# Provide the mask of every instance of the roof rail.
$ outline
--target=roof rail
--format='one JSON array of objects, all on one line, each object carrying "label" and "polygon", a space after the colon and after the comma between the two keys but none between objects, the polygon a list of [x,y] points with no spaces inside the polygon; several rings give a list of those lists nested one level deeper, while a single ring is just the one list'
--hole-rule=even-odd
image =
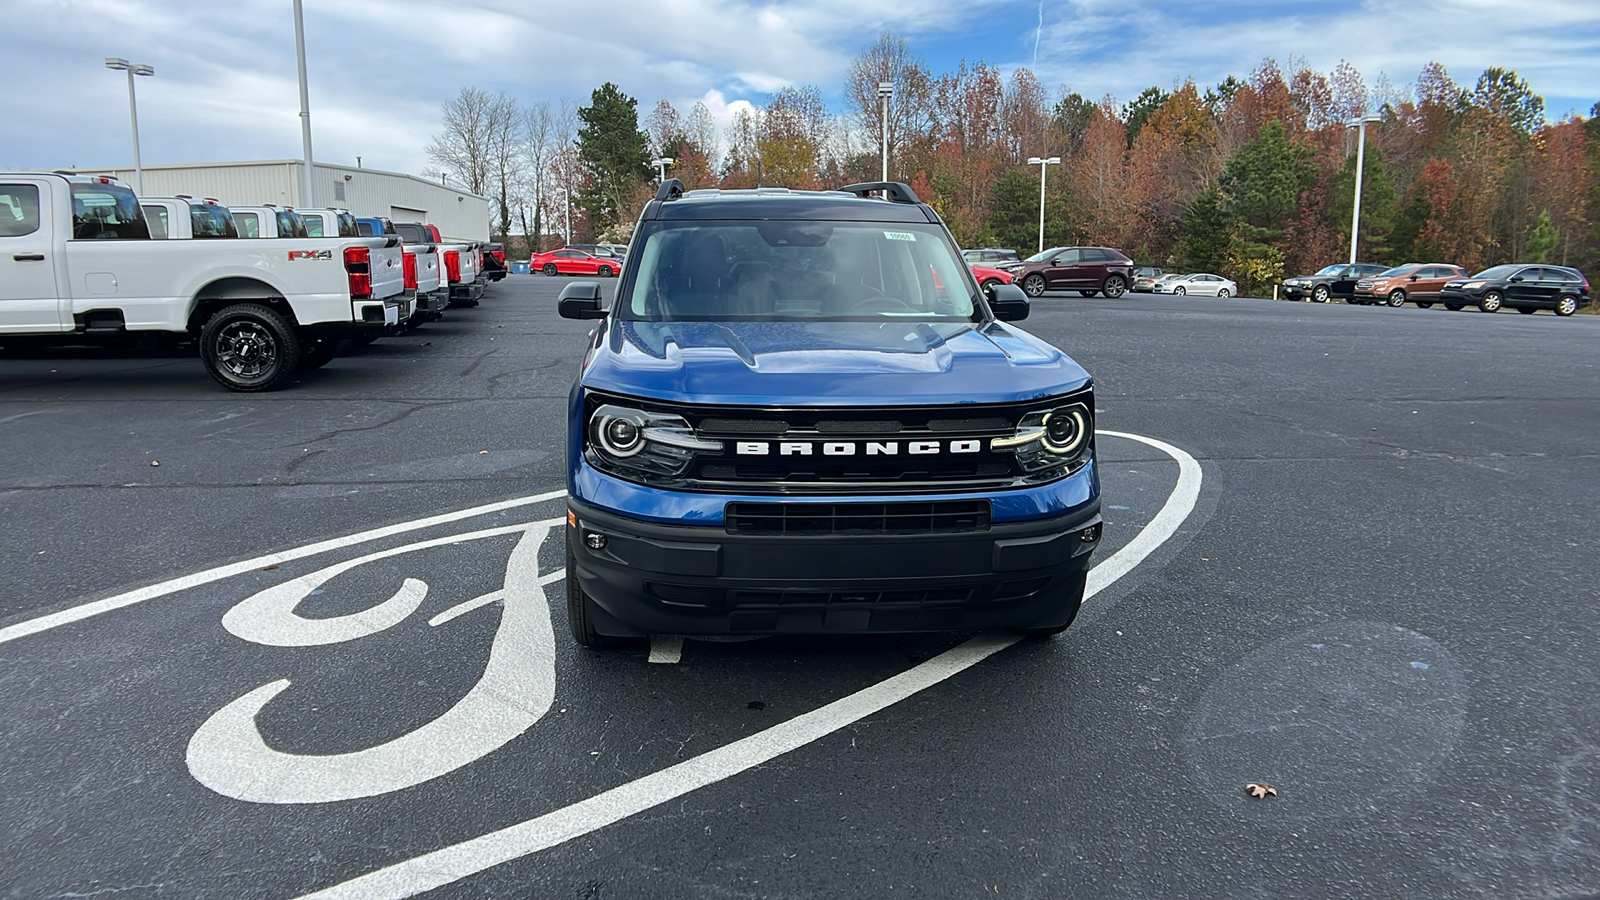
[{"label": "roof rail", "polygon": [[904,183],[893,182],[855,183],[837,189],[840,191],[853,194],[860,197],[866,197],[874,192],[881,191],[886,192],[888,198],[891,202],[916,204],[921,202],[910,186]]},{"label": "roof rail", "polygon": [[660,185],[654,199],[660,201],[668,201],[680,198],[684,192],[684,186],[681,180],[675,178],[666,180]]}]

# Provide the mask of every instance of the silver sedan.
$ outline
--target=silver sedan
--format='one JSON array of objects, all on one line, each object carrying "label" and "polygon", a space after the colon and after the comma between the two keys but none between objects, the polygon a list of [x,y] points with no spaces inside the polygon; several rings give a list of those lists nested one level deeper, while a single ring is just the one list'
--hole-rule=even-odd
[{"label": "silver sedan", "polygon": [[1227,297],[1238,295],[1238,288],[1235,282],[1216,275],[1205,273],[1194,273],[1185,275],[1168,275],[1159,280],[1154,287],[1156,292],[1183,296],[1189,294],[1206,296]]}]

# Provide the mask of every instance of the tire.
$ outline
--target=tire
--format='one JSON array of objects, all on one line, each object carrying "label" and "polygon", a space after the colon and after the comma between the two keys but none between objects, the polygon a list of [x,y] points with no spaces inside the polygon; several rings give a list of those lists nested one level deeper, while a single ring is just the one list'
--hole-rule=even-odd
[{"label": "tire", "polygon": [[1398,308],[1403,306],[1406,300],[1406,295],[1403,289],[1396,289],[1389,294],[1387,298],[1387,305],[1392,308]]},{"label": "tire", "polygon": [[546,276],[555,276],[557,273],[557,267],[552,263],[546,263],[541,269],[542,274]]},{"label": "tire", "polygon": [[1577,310],[1578,306],[1578,302],[1576,297],[1569,295],[1564,295],[1559,298],[1554,311],[1559,317],[1567,317],[1573,315]]},{"label": "tire", "polygon": [[265,305],[253,303],[241,303],[224,308],[211,316],[200,331],[200,353],[203,363],[214,379],[230,390],[241,392],[263,392],[281,388],[294,376],[301,357],[300,342],[292,324],[281,315]]},{"label": "tire", "polygon": [[1114,299],[1123,295],[1127,290],[1127,281],[1120,276],[1116,275],[1112,275],[1106,279],[1101,290],[1107,298]]},{"label": "tire", "polygon": [[991,291],[994,286],[1001,283],[998,279],[991,278],[983,281],[980,284],[980,288],[987,293]]},{"label": "tire", "polygon": [[1529,315],[1533,314],[1537,311],[1532,308],[1521,307],[1516,310],[1521,314]]},{"label": "tire", "polygon": [[1186,288],[1180,285],[1173,288],[1172,293],[1176,296],[1186,296]]},{"label": "tire", "polygon": [[575,642],[584,647],[594,649],[613,649],[627,647],[637,643],[637,638],[619,637],[605,635],[595,630],[590,613],[593,604],[583,592],[576,573],[576,562],[570,546],[567,551],[566,572],[566,585],[569,625]]},{"label": "tire", "polygon": [[337,339],[319,339],[302,345],[300,357],[296,369],[300,372],[307,372],[316,370],[324,366],[335,358],[341,348],[341,341]]},{"label": "tire", "polygon": [[1220,298],[1227,298],[1231,296],[1231,294],[1229,290],[1225,288],[1218,290],[1217,297]]},{"label": "tire", "polygon": [[598,268],[598,276],[604,278],[609,278],[613,276],[613,271],[611,267],[606,265],[603,265]]},{"label": "tire", "polygon": [[1443,304],[1448,311],[1459,311],[1464,308],[1462,304],[1448,303]]},{"label": "tire", "polygon": [[1503,295],[1497,291],[1488,291],[1478,302],[1478,307],[1480,311],[1487,313],[1494,313],[1499,311],[1503,305]]},{"label": "tire", "polygon": [[1026,295],[1032,298],[1038,298],[1044,294],[1046,286],[1046,282],[1042,275],[1036,273],[1026,276],[1023,280],[1022,285],[1022,289]]},{"label": "tire", "polygon": [[1425,309],[1431,308],[1434,304],[1434,303],[1430,301],[1419,301],[1415,303],[1418,308]]},{"label": "tire", "polygon": [[1328,287],[1323,285],[1318,285],[1313,288],[1312,295],[1312,301],[1320,303],[1328,303],[1331,296],[1331,293]]},{"label": "tire", "polygon": [[1076,576],[1076,588],[1074,592],[1071,588],[1069,596],[1075,596],[1079,599],[1077,605],[1073,607],[1065,622],[1060,624],[1042,627],[1025,627],[1011,628],[1012,632],[1028,639],[1045,639],[1061,633],[1067,630],[1075,619],[1082,606],[1082,598],[1085,588],[1087,576],[1086,571]]}]

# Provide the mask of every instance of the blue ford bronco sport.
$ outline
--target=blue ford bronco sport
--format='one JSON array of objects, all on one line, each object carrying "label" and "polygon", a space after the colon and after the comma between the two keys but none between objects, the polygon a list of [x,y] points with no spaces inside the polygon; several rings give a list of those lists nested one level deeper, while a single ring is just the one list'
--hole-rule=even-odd
[{"label": "blue ford bronco sport", "polygon": [[1064,353],[1008,323],[1028,317],[1028,299],[1013,285],[981,291],[939,216],[903,183],[858,184],[835,191],[689,191],[669,179],[641,215],[611,309],[603,309],[598,282],[573,282],[560,295],[562,317],[600,320],[569,400],[567,590],[572,636],[586,647],[616,646],[647,634],[742,635],[1014,629],[1033,636],[1057,633],[1071,624],[1084,594],[1089,557],[1101,537],[1091,377]]}]

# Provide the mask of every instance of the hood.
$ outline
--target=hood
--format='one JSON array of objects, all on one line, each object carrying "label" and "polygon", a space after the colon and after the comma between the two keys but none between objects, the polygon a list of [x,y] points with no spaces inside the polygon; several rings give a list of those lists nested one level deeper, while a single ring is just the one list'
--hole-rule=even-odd
[{"label": "hood", "polygon": [[909,405],[931,403],[1005,403],[1051,396],[1082,387],[1091,380],[1085,370],[1057,349],[1006,323],[850,322],[674,322],[612,321],[581,375],[583,387],[626,395],[709,404],[787,406]]}]

